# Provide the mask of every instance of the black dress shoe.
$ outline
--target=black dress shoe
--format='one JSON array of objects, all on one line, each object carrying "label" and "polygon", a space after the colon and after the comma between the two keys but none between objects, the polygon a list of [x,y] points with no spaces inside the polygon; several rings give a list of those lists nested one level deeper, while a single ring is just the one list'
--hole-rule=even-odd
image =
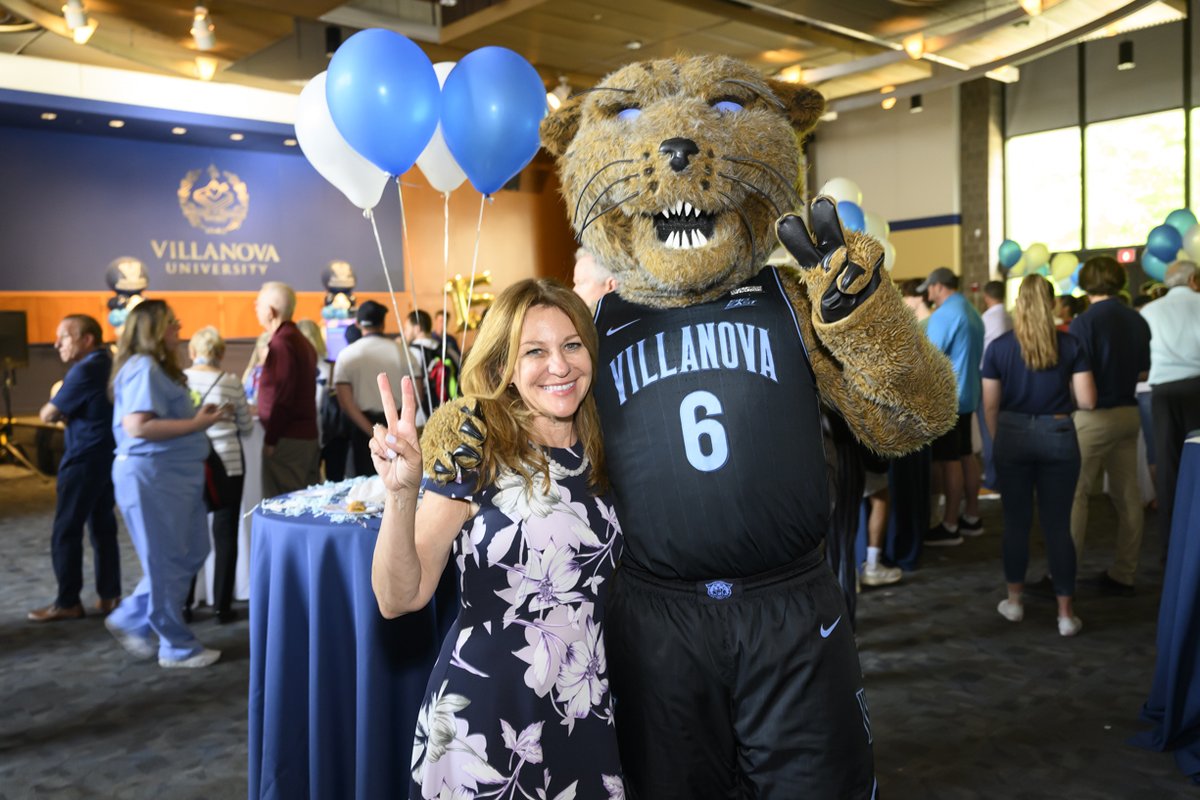
[{"label": "black dress shoe", "polygon": [[240,619],[240,615],[235,609],[230,609],[218,610],[216,616],[217,623],[222,625],[234,623]]},{"label": "black dress shoe", "polygon": [[1114,579],[1106,571],[1102,571],[1097,578],[1097,585],[1101,594],[1110,596],[1131,597],[1136,594],[1135,588],[1131,585],[1125,584]]}]

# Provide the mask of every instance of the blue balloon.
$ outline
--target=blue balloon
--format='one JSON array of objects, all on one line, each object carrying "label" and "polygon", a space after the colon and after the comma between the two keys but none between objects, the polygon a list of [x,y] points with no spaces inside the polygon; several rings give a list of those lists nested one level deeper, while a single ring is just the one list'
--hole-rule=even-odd
[{"label": "blue balloon", "polygon": [[1023,253],[1023,249],[1019,244],[1012,240],[1006,239],[1001,244],[998,250],[999,263],[1005,270],[1009,269],[1019,261]]},{"label": "blue balloon", "polygon": [[340,46],[330,61],[326,83],[326,96],[330,114],[338,131],[352,148],[389,175],[398,176],[411,168],[432,137],[439,120],[441,96],[438,79],[429,59],[417,45],[400,34],[385,29],[367,29],[353,35]]},{"label": "blue balloon", "polygon": [[461,58],[446,79],[442,91],[442,131],[449,150],[474,187],[484,195],[494,194],[530,162],[539,149],[539,125],[547,110],[545,86],[535,69],[519,54],[504,47],[488,46],[474,51]]},{"label": "blue balloon", "polygon": [[1169,225],[1164,224],[1154,228],[1147,237],[1146,250],[1159,259],[1170,263],[1175,260],[1178,252],[1182,247],[1182,234],[1177,230]]},{"label": "blue balloon", "polygon": [[1164,281],[1168,264],[1164,260],[1157,257],[1147,248],[1143,253],[1141,259],[1141,265],[1143,270],[1148,277],[1156,281]]},{"label": "blue balloon", "polygon": [[1181,236],[1185,235],[1190,228],[1197,224],[1197,219],[1194,213],[1188,209],[1185,208],[1172,211],[1166,218],[1165,224],[1170,226],[1179,232]]},{"label": "blue balloon", "polygon": [[845,229],[855,231],[860,233],[865,231],[865,216],[860,206],[850,201],[839,201],[837,204],[838,215],[842,224]]}]

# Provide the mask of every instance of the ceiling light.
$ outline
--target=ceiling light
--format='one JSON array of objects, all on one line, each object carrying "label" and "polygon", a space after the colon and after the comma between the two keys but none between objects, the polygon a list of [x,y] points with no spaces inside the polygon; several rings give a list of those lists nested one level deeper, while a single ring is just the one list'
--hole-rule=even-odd
[{"label": "ceiling light", "polygon": [[920,113],[923,109],[923,102],[921,94],[914,94],[910,99],[910,113]]},{"label": "ceiling light", "polygon": [[112,128],[117,129],[124,127],[125,123],[123,120],[117,119],[113,119],[108,122],[108,126]]},{"label": "ceiling light", "polygon": [[177,126],[171,129],[171,133],[175,135],[183,135],[187,133],[187,129],[185,127]]},{"label": "ceiling light", "polygon": [[76,29],[87,25],[88,20],[86,12],[82,5],[82,0],[67,0],[67,2],[62,8],[64,20],[68,29],[72,31]]},{"label": "ceiling light", "polygon": [[804,75],[803,68],[797,65],[786,68],[780,71],[777,76],[781,80],[792,83],[803,83]]},{"label": "ceiling light", "polygon": [[896,87],[893,85],[886,85],[880,88],[880,92],[883,94],[888,94],[894,92]]},{"label": "ceiling light", "polygon": [[919,60],[925,55],[925,38],[923,32],[919,32],[903,39],[902,46],[909,57],[914,60]]},{"label": "ceiling light", "polygon": [[1029,16],[1036,16],[1042,13],[1043,9],[1043,4],[1042,0],[1018,0],[1018,4]]},{"label": "ceiling light", "polygon": [[897,99],[893,96],[884,99],[881,103],[882,108],[885,110],[889,110],[893,108],[897,103]]},{"label": "ceiling light", "polygon": [[643,46],[643,42],[639,40],[631,40],[624,43],[625,48],[633,51],[640,50]]},{"label": "ceiling light", "polygon": [[830,110],[823,113],[819,119],[823,122],[835,122],[838,118],[838,112],[836,111]]},{"label": "ceiling light", "polygon": [[1117,69],[1121,71],[1133,70],[1135,66],[1133,43],[1130,39],[1118,43],[1118,62]]},{"label": "ceiling light", "polygon": [[207,8],[201,4],[194,7],[194,18],[191,30],[197,49],[204,51],[212,49],[215,45],[214,27]]},{"label": "ceiling light", "polygon": [[547,103],[551,110],[556,110],[569,98],[571,91],[566,76],[559,76],[559,83],[551,92],[547,93]]},{"label": "ceiling light", "polygon": [[1006,65],[984,73],[986,77],[999,82],[1010,84],[1018,82],[1020,78],[1020,72],[1018,67],[1010,65]]},{"label": "ceiling light", "polygon": [[84,45],[90,40],[99,24],[94,20],[83,26],[75,28],[72,32],[74,42],[80,45]]},{"label": "ceiling light", "polygon": [[230,133],[229,137],[231,141],[241,141],[245,139],[244,134],[240,133]]},{"label": "ceiling light", "polygon": [[52,121],[57,119],[57,114],[53,112],[43,112],[40,116],[41,120]]},{"label": "ceiling light", "polygon": [[219,63],[216,58],[205,56],[197,56],[195,59],[197,77],[205,81],[210,81],[215,76]]},{"label": "ceiling light", "polygon": [[283,140],[283,145],[287,147],[293,147],[297,145],[297,140],[293,138],[288,138]]}]

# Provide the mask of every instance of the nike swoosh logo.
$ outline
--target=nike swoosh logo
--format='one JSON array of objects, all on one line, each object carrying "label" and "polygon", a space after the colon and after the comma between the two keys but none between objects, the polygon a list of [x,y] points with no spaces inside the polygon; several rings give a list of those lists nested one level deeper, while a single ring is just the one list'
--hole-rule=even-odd
[{"label": "nike swoosh logo", "polygon": [[606,336],[611,336],[623,329],[641,320],[639,318],[614,328],[610,327],[607,331]]},{"label": "nike swoosh logo", "polygon": [[820,626],[820,634],[821,638],[828,638],[829,636],[838,625],[840,623],[841,617],[839,616],[830,626],[826,627],[824,625]]}]

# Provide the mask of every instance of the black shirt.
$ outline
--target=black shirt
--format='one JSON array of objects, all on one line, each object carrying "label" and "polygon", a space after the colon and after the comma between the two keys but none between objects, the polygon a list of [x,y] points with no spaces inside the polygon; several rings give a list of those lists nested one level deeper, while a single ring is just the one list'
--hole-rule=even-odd
[{"label": "black shirt", "polygon": [[1114,298],[1095,303],[1071,322],[1069,332],[1079,339],[1090,360],[1097,388],[1097,409],[1136,405],[1136,386],[1139,374],[1148,371],[1150,366],[1150,330],[1148,324],[1139,313]]}]

